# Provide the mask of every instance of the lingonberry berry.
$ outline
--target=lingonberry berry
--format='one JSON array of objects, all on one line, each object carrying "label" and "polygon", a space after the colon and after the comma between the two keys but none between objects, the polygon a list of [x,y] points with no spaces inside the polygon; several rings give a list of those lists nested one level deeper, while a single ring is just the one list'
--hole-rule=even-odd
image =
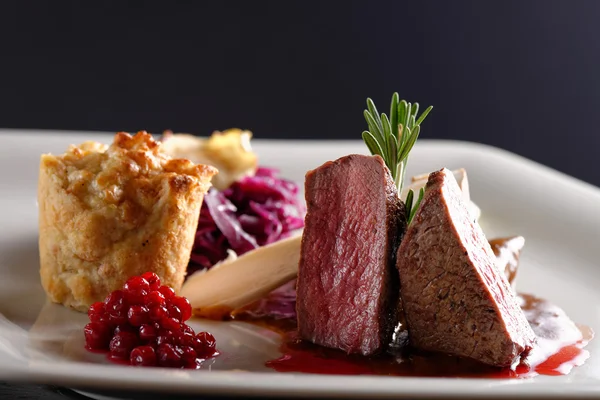
[{"label": "lingonberry berry", "polygon": [[215,353],[215,347],[216,343],[213,335],[207,332],[199,332],[194,339],[194,348],[196,352],[200,358],[207,358],[211,356]]},{"label": "lingonberry berry", "polygon": [[176,332],[180,331],[181,327],[181,323],[178,319],[169,317],[164,319],[160,322],[162,328]]},{"label": "lingonberry berry", "polygon": [[150,290],[150,286],[147,280],[141,276],[135,276],[130,278],[129,278],[122,288],[126,291],[135,292],[143,290],[147,292]]},{"label": "lingonberry berry", "polygon": [[137,305],[133,305],[129,308],[128,315],[128,321],[131,326],[138,327],[150,321],[148,316],[149,310],[145,306]]},{"label": "lingonberry berry", "polygon": [[112,335],[112,331],[111,327],[105,324],[100,323],[96,322],[89,322],[84,328],[84,333],[85,337],[86,347],[91,350],[108,350],[109,343],[111,339]]},{"label": "lingonberry berry", "polygon": [[155,340],[158,331],[154,325],[152,324],[144,324],[140,326],[138,335],[141,341],[146,342],[144,343],[149,343]]},{"label": "lingonberry berry", "polygon": [[181,318],[179,319],[183,322],[187,321],[191,317],[192,313],[192,308],[190,302],[184,297],[178,296],[174,296],[171,300],[171,304],[179,309],[181,313]]},{"label": "lingonberry berry", "polygon": [[193,347],[194,345],[194,336],[186,333],[180,332],[177,335],[176,341],[178,345],[182,346],[186,346]]},{"label": "lingonberry berry", "polygon": [[162,319],[168,318],[169,314],[166,307],[162,306],[154,306],[149,309],[149,316],[150,320],[158,322],[164,320]]},{"label": "lingonberry berry", "polygon": [[88,316],[91,322],[102,322],[102,321],[105,316],[105,304],[102,302],[97,302],[92,304],[88,310]]},{"label": "lingonberry berry", "polygon": [[149,284],[150,290],[156,290],[160,287],[161,283],[159,276],[156,273],[152,272],[146,272],[141,275],[142,279],[143,277]]},{"label": "lingonberry berry", "polygon": [[196,359],[197,359],[197,355],[193,347],[188,346],[180,345],[181,353],[181,363],[184,368],[190,368],[194,369],[197,368]]},{"label": "lingonberry berry", "polygon": [[195,336],[196,334],[193,328],[190,326],[186,324],[182,324],[182,329],[181,327],[182,332],[190,335]]},{"label": "lingonberry berry", "polygon": [[155,366],[157,363],[157,359],[155,349],[150,346],[146,345],[134,348],[131,352],[130,357],[130,361],[131,365],[136,366]]},{"label": "lingonberry berry", "polygon": [[157,353],[158,365],[165,367],[172,367],[176,368],[181,367],[181,355],[174,345],[165,343],[158,346]]},{"label": "lingonberry berry", "polygon": [[182,318],[182,314],[179,308],[176,306],[172,304],[168,304],[167,308],[169,316],[170,317],[182,322],[183,322],[181,318]]},{"label": "lingonberry berry", "polygon": [[173,298],[171,297],[175,296],[175,291],[171,288],[167,286],[164,285],[159,287],[158,291],[163,294],[163,295],[167,300]]},{"label": "lingonberry berry", "polygon": [[156,290],[155,290],[148,293],[145,298],[145,304],[147,307],[158,306],[164,306],[166,302],[163,294]]},{"label": "lingonberry berry", "polygon": [[129,332],[121,332],[112,337],[109,346],[110,352],[110,356],[117,359],[129,359],[131,351],[139,344],[139,340],[136,334]]},{"label": "lingonberry berry", "polygon": [[173,344],[174,342],[174,336],[173,338],[172,334],[168,335],[160,335],[160,334],[156,337],[155,342],[155,343],[157,347],[163,344]]}]

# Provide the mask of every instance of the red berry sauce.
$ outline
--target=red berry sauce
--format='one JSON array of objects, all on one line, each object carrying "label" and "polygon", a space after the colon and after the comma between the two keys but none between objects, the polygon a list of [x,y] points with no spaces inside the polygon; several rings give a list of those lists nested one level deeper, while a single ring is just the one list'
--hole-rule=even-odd
[{"label": "red berry sauce", "polygon": [[172,288],[161,285],[160,279],[155,273],[147,272],[139,276],[132,277],[126,282],[121,290],[116,290],[107,297],[104,302],[98,302],[91,305],[88,311],[90,322],[84,328],[86,348],[91,351],[108,351],[108,359],[118,363],[128,363],[134,366],[153,366],[196,369],[201,368],[203,361],[219,354],[216,349],[214,336],[207,332],[195,333],[192,327],[184,323],[192,316],[192,307],[187,299],[176,295]]}]

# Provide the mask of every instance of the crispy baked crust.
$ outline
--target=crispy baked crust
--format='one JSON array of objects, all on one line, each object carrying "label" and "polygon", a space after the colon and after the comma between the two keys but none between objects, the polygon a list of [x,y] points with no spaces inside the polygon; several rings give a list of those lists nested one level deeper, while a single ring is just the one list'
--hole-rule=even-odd
[{"label": "crispy baked crust", "polygon": [[193,243],[203,196],[210,186],[210,179],[218,171],[211,166],[197,165],[185,159],[173,159],[160,152],[160,144],[145,132],[139,132],[134,136],[121,132],[116,134],[111,147],[89,141],[79,146],[71,146],[65,154],[58,156],[47,154],[41,156],[38,186],[40,271],[42,285],[51,300],[84,312],[94,302],[103,300],[108,293],[121,287],[129,277],[151,270],[159,275],[163,283],[179,290],[183,282]]}]

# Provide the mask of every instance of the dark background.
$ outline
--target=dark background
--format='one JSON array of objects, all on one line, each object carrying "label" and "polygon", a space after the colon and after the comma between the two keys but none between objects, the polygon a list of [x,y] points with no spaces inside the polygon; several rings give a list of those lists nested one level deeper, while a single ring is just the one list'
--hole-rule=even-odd
[{"label": "dark background", "polygon": [[0,127],[115,131],[144,129],[155,132],[170,129],[201,134],[234,126],[252,130],[257,138],[358,138],[365,125],[362,115],[365,98],[371,96],[382,109],[387,109],[392,92],[397,90],[402,98],[436,106],[422,129],[422,137],[461,139],[486,143],[511,150],[600,186],[600,172],[594,164],[600,139],[596,131],[600,121],[600,1],[387,1],[299,2],[277,1],[187,1],[43,2],[17,1],[0,3]]}]

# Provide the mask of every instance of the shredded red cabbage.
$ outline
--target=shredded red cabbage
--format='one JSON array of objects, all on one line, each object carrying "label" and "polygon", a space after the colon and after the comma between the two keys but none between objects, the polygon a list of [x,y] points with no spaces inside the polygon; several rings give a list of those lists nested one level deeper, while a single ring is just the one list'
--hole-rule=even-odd
[{"label": "shredded red cabbage", "polygon": [[246,313],[252,317],[256,318],[267,317],[276,319],[291,318],[296,318],[296,289],[295,291],[296,282],[292,281],[284,285],[273,291],[268,295],[254,304]]},{"label": "shredded red cabbage", "polygon": [[188,275],[199,269],[207,269],[227,257],[227,250],[231,249],[240,255],[258,247],[271,243],[289,236],[292,231],[302,228],[304,224],[305,205],[298,197],[299,188],[295,183],[278,177],[278,170],[261,167],[256,172],[255,176],[243,178],[224,191],[211,190],[205,195],[188,270]]}]

